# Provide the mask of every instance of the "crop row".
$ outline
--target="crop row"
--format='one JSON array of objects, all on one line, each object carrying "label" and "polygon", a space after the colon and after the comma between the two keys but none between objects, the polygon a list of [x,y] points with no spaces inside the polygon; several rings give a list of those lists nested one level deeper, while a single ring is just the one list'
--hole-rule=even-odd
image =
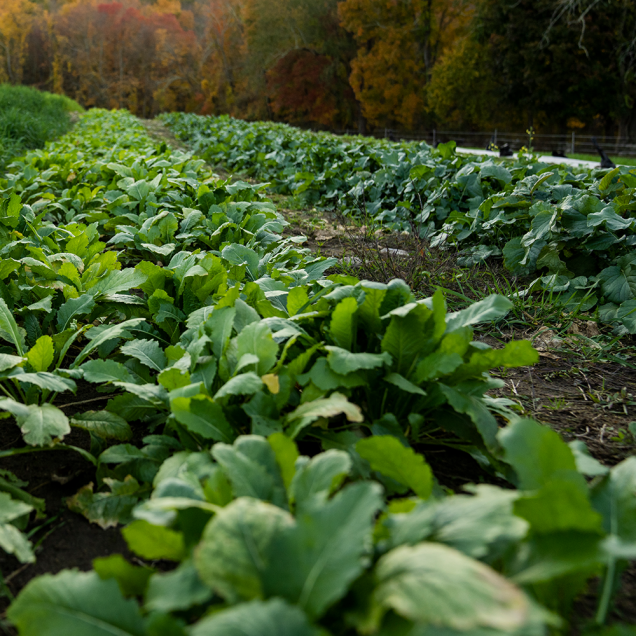
[{"label": "crop row", "polygon": [[423,143],[394,143],[383,140],[337,137],[324,133],[305,132],[282,124],[244,122],[227,117],[203,117],[179,112],[162,116],[166,123],[208,161],[270,181],[277,191],[303,197],[307,203],[337,208],[345,214],[369,217],[393,230],[412,230],[428,240],[433,247],[458,249],[459,265],[470,266],[490,258],[503,258],[506,269],[526,280],[524,293],[534,289],[552,290],[554,301],[572,311],[596,311],[600,321],[613,323],[618,334],[636,333],[636,271],[633,267],[636,238],[636,171],[623,167],[608,171],[542,163],[530,156],[502,165],[487,157],[457,156],[452,141],[435,149]]},{"label": "crop row", "polygon": [[[473,339],[472,325],[504,316],[512,303],[497,295],[450,314],[442,292],[418,301],[402,281],[380,284],[326,272],[334,261],[315,258],[295,240],[280,237],[285,222],[256,185],[217,182],[201,161],[153,142],[131,114],[91,110],[70,135],[14,163],[3,181],[0,217],[0,387],[4,426],[18,426],[24,443],[0,453],[0,458],[72,448],[95,466],[96,481],[70,498],[68,506],[104,528],[120,524],[131,551],[145,560],[134,565],[118,555],[95,560],[93,572],[66,571],[32,580],[12,603],[7,615],[23,636],[67,634],[206,635],[430,634],[539,634],[568,625],[572,603],[592,577],[602,575],[596,623],[605,623],[624,566],[636,556],[636,459],[629,459],[610,470],[589,457],[583,444],[567,444],[552,430],[516,415],[513,402],[487,395],[502,384],[488,370],[534,363],[537,355],[527,342],[516,340],[497,350]],[[0,481],[0,546],[27,564],[36,557],[24,532],[30,514],[42,506],[5,470]],[[507,487],[481,484],[456,495],[442,485],[425,457],[428,449],[463,451]],[[103,410],[64,415],[64,395],[94,390],[111,396]],[[84,446],[64,444],[71,427],[87,432]]]}]

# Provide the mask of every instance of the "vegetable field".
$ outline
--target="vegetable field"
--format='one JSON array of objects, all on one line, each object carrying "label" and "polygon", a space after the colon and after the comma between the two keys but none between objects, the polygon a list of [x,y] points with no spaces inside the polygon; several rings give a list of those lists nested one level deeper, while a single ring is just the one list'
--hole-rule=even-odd
[{"label": "vegetable field", "polygon": [[[535,364],[539,355],[526,339],[495,347],[475,338],[474,327],[504,318],[514,302],[496,293],[456,311],[449,310],[443,290],[421,299],[402,279],[383,283],[355,278],[303,246],[303,238],[282,235],[287,222],[267,198],[266,184],[218,180],[204,160],[237,168],[324,207],[337,203],[352,216],[367,215],[393,229],[410,229],[438,247],[457,243],[466,262],[502,254],[511,271],[535,275],[535,284],[554,291],[554,302],[597,314],[622,334],[633,333],[636,284],[631,273],[636,177],[627,171],[573,173],[527,160],[509,166],[458,157],[450,145],[438,148],[313,136],[282,127],[173,115],[164,118],[204,159],[199,159],[151,139],[137,119],[125,111],[92,110],[64,137],[11,163],[1,181],[0,221],[0,431],[0,583],[6,607],[0,626],[9,634],[28,636],[88,635],[183,636],[469,635],[630,634],[629,620],[613,611],[624,571],[636,557],[636,459],[632,456],[609,468],[592,457],[582,442],[567,443],[551,428],[523,416],[514,400],[492,394],[504,384],[492,373]],[[28,481],[28,466],[72,456],[85,480],[66,501],[68,508],[111,537],[118,549],[93,560],[90,571],[56,568],[15,589],[11,582],[44,555],[58,518]],[[473,482],[456,488],[452,472],[469,463]],[[583,622],[577,604],[585,595],[592,610]],[[75,477],[55,474],[62,485]]]},{"label": "vegetable field", "polygon": [[271,182],[278,192],[297,195],[326,209],[336,206],[347,215],[382,224],[392,230],[409,230],[430,241],[431,246],[459,250],[459,265],[472,265],[493,257],[501,257],[508,272],[525,280],[520,293],[542,288],[552,294],[554,302],[574,311],[597,312],[599,320],[616,327],[618,333],[636,333],[636,279],[632,270],[636,240],[636,218],[631,215],[636,206],[636,172],[626,166],[610,170],[594,170],[541,163],[532,156],[502,165],[491,158],[456,155],[453,141],[433,149],[425,143],[394,143],[383,140],[356,138],[340,138],[327,134],[303,132],[282,124],[250,123],[223,117],[213,118],[175,112],[162,118],[204,158]]}]

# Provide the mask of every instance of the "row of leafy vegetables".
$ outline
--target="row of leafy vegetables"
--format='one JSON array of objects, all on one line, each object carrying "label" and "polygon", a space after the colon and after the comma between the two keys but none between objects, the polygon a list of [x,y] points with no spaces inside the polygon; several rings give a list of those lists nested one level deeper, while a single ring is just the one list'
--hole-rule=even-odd
[{"label": "row of leafy vegetables", "polygon": [[411,230],[430,240],[432,247],[459,249],[459,265],[471,266],[490,258],[503,258],[506,269],[526,280],[524,294],[533,289],[552,290],[555,301],[572,309],[587,311],[598,309],[599,320],[614,324],[618,333],[636,333],[636,276],[634,248],[636,241],[636,171],[623,166],[609,171],[543,163],[530,156],[502,165],[491,158],[456,155],[454,141],[433,148],[424,143],[400,143],[364,138],[341,138],[325,133],[306,132],[281,124],[244,122],[227,117],[205,117],[175,112],[162,119],[204,159],[271,181],[276,191],[301,196],[309,204],[337,208],[346,214],[369,217],[393,230]]},{"label": "row of leafy vegetables", "polygon": [[[285,223],[257,185],[218,182],[200,160],[153,142],[130,113],[93,110],[83,116],[73,133],[13,164],[3,181],[0,215],[0,406],[6,427],[19,427],[24,443],[0,453],[33,461],[40,452],[73,449],[95,466],[95,479],[68,501],[71,508],[104,528],[124,524],[123,535],[138,560],[133,563],[118,555],[97,559],[91,572],[71,570],[34,579],[19,594],[6,614],[23,636],[91,635],[289,636],[343,634],[531,636],[568,630],[573,601],[600,576],[596,625],[605,624],[624,569],[636,555],[636,459],[630,458],[610,470],[592,459],[582,444],[567,444],[551,429],[516,415],[513,402],[486,393],[502,385],[488,370],[535,363],[537,353],[523,340],[496,350],[473,338],[472,325],[504,316],[512,303],[497,295],[449,314],[442,292],[418,301],[402,280],[380,284],[326,271],[335,263],[314,257],[294,239],[280,236]],[[4,469],[0,474],[0,547],[27,564],[36,558],[25,532],[30,517],[47,513],[25,485]],[[440,482],[428,460],[446,449],[470,455],[498,485],[479,484],[457,495]],[[91,395],[103,394],[105,408],[67,415],[68,394]],[[84,432],[86,444],[69,445],[63,440],[73,428]]]}]

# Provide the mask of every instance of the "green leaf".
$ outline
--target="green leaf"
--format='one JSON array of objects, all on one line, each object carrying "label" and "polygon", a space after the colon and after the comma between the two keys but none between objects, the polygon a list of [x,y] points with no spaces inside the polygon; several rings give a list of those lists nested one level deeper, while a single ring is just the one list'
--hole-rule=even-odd
[{"label": "green leaf", "polygon": [[352,462],[348,453],[342,450],[330,449],[311,458],[304,457],[300,458],[297,465],[297,471],[291,483],[290,490],[290,501],[294,502],[301,507],[317,497],[324,502],[335,491],[339,488],[343,481],[351,472]]},{"label": "green leaf", "polygon": [[207,396],[202,395],[193,398],[181,397],[170,400],[171,409],[178,422],[182,424],[190,431],[207,439],[223,442],[230,442],[235,435],[230,425],[227,421],[220,405]]},{"label": "green leaf", "polygon": [[381,558],[376,568],[377,586],[373,595],[373,601],[379,618],[384,611],[391,609],[401,616],[416,623],[448,628],[465,632],[482,629],[513,633],[522,628],[529,619],[530,609],[528,601],[522,591],[486,565],[474,560],[447,546],[431,543],[422,543],[412,547],[403,546],[393,550]]},{"label": "green leaf", "polygon": [[32,563],[36,560],[31,543],[23,533],[14,525],[7,523],[0,523],[0,548],[9,554],[13,554],[21,563]]},{"label": "green leaf", "polygon": [[138,339],[125,343],[120,349],[123,354],[136,358],[144,365],[156,371],[161,372],[165,367],[167,363],[167,359],[159,344],[154,340],[142,340]]},{"label": "green leaf", "polygon": [[132,438],[132,431],[128,423],[122,418],[114,414],[107,411],[88,411],[84,413],[75,415],[70,421],[71,425],[80,428],[100,437],[106,439],[115,439],[121,441],[126,441]]},{"label": "green leaf", "polygon": [[480,173],[482,177],[493,177],[502,183],[505,184],[511,183],[512,179],[512,175],[509,170],[504,167],[494,163],[490,162],[482,165],[480,169]]},{"label": "green leaf", "polygon": [[71,322],[78,316],[88,314],[95,308],[95,298],[89,294],[85,294],[75,298],[71,298],[61,305],[57,314],[57,324],[60,331],[66,330]]},{"label": "green leaf", "polygon": [[377,484],[359,483],[349,485],[326,502],[314,498],[304,503],[302,513],[293,524],[283,527],[273,536],[268,552],[267,566],[263,574],[264,589],[267,596],[280,596],[299,606],[312,618],[318,618],[334,603],[345,595],[351,583],[362,573],[371,544],[372,530],[375,516],[382,504],[381,489]]},{"label": "green leaf", "polygon": [[340,301],[336,306],[332,313],[329,330],[332,339],[336,345],[346,350],[351,351],[355,338],[355,314],[358,308],[358,304],[356,299],[352,297],[347,297]]},{"label": "green leaf", "polygon": [[127,543],[130,550],[145,559],[152,560],[163,559],[173,561],[181,561],[185,555],[185,550],[183,534],[165,527],[153,525],[143,520],[136,520],[122,530],[122,534]]},{"label": "green leaf", "polygon": [[433,483],[433,475],[430,467],[425,461],[423,456],[416,453],[413,449],[403,446],[401,442],[392,436],[373,436],[359,441],[356,445],[356,450],[360,456],[368,461],[372,469],[381,473],[386,476],[391,478],[408,487],[422,499],[427,499],[431,495]]},{"label": "green leaf", "polygon": [[70,510],[82,515],[89,521],[105,529],[116,526],[121,523],[128,523],[131,519],[132,510],[139,500],[140,486],[136,479],[129,475],[122,483],[108,478],[104,480],[111,488],[111,492],[102,492],[94,493],[92,482],[81,488],[74,496],[67,499],[67,504]]},{"label": "green leaf", "polygon": [[15,346],[20,356],[24,356],[24,351],[23,346],[24,342],[16,323],[12,313],[9,309],[4,300],[0,297],[0,332],[4,333],[4,337]]},{"label": "green leaf", "polygon": [[15,367],[19,365],[26,360],[24,357],[7,354],[0,354],[0,372],[6,371]]},{"label": "green leaf", "polygon": [[310,625],[306,615],[298,608],[288,604],[281,599],[272,599],[264,602],[257,600],[218,612],[201,620],[191,628],[190,636],[318,636],[325,633]]},{"label": "green leaf", "polygon": [[116,270],[112,271],[105,277],[101,279],[87,291],[95,298],[111,295],[121,291],[137,288],[147,281],[147,275],[139,270],[130,268],[120,270]]},{"label": "green leaf", "polygon": [[616,167],[611,170],[606,174],[604,176],[599,183],[599,190],[603,191],[607,190],[612,183],[614,177],[618,175],[620,168]]},{"label": "green leaf", "polygon": [[240,498],[223,508],[207,525],[194,556],[196,566],[202,581],[231,603],[263,597],[262,571],[267,567],[269,545],[273,538],[284,528],[293,525],[293,519],[289,513],[276,506],[256,499],[248,498]]},{"label": "green leaf", "polygon": [[296,471],[295,463],[299,456],[298,450],[294,441],[282,433],[274,433],[267,438],[270,445],[273,449],[280,472],[286,489],[289,490]]},{"label": "green leaf", "polygon": [[602,515],[604,529],[609,534],[616,535],[622,542],[636,543],[636,457],[629,457],[611,469],[611,471],[604,479],[593,486],[591,494],[593,507]]},{"label": "green leaf", "polygon": [[262,389],[263,383],[260,377],[253,372],[248,372],[236,376],[224,384],[215,394],[214,399],[217,400],[227,396],[238,395],[251,395]]},{"label": "green leaf", "polygon": [[601,290],[607,301],[619,304],[631,299],[636,298],[636,268],[630,264],[622,267],[618,265],[611,266],[604,269],[598,274],[598,279],[601,284]]},{"label": "green leaf", "polygon": [[80,371],[82,371],[85,380],[95,383],[120,382],[132,383],[134,381],[128,370],[124,365],[113,360],[103,360],[99,359],[87,362],[80,367]]},{"label": "green leaf", "polygon": [[221,465],[230,481],[236,497],[248,496],[270,502],[282,508],[287,508],[287,498],[284,484],[274,451],[266,439],[259,436],[239,436],[232,446],[221,443],[216,443],[212,450],[212,454],[216,461]]},{"label": "green leaf", "polygon": [[53,405],[45,404],[41,406],[29,405],[29,414],[25,417],[18,420],[26,443],[33,446],[46,446],[52,443],[54,437],[61,438],[70,432],[70,428],[68,419],[62,411]]},{"label": "green leaf", "polygon": [[[84,359],[105,342],[121,337],[126,333],[126,331],[146,321],[142,318],[135,318],[109,327],[99,332],[97,336],[82,350],[70,368],[76,368]],[[90,334],[91,329],[87,334]]]},{"label": "green leaf", "polygon": [[446,544],[469,556],[490,562],[504,553],[510,546],[523,540],[528,531],[529,523],[513,514],[513,504],[520,496],[519,491],[502,489],[494,486],[482,484],[466,488],[475,493],[471,496],[460,494],[437,501],[433,500],[422,502],[406,514],[391,514],[385,524],[390,532],[392,547],[404,544],[414,545],[426,539]]},{"label": "green leaf", "polygon": [[395,373],[390,373],[383,379],[387,382],[399,388],[408,393],[417,394],[423,396],[427,395],[425,391],[399,374]]},{"label": "green leaf", "polygon": [[424,353],[428,353],[425,348],[432,334],[433,325],[428,322],[432,312],[423,305],[418,305],[405,315],[393,314],[381,343],[382,351],[389,353],[394,361],[393,370],[404,377],[408,377],[418,357]]},{"label": "green leaf", "polygon": [[289,434],[293,440],[302,429],[321,417],[329,418],[337,415],[344,414],[349,422],[363,422],[364,418],[360,408],[356,405],[349,402],[345,396],[339,393],[335,392],[327,398],[323,398],[302,404],[287,416],[287,422],[290,427]]},{"label": "green leaf", "polygon": [[212,590],[202,583],[192,562],[188,560],[180,564],[178,568],[168,573],[154,573],[150,579],[145,597],[144,607],[148,611],[174,612],[188,609],[193,606],[202,604],[208,601],[212,595]]},{"label": "green leaf", "polygon": [[361,369],[370,369],[382,367],[384,365],[390,365],[392,361],[391,356],[386,352],[381,354],[363,353],[352,353],[348,350],[332,346],[326,346],[325,348],[329,353],[327,359],[332,370],[341,375],[346,375]]},{"label": "green leaf", "polygon": [[253,280],[257,280],[258,276],[259,255],[253,250],[243,245],[237,244],[225,246],[221,252],[222,259],[223,258],[233,265],[237,266],[246,265],[251,275]]},{"label": "green leaf", "polygon": [[495,321],[503,317],[509,312],[513,305],[510,300],[500,295],[494,294],[481,301],[474,303],[465,309],[452,313],[448,314],[446,333],[454,331],[464,327],[479,323]]},{"label": "green leaf", "polygon": [[256,371],[259,376],[266,374],[276,363],[279,345],[274,341],[269,327],[263,322],[258,321],[245,326],[236,338],[237,354],[237,358],[239,361],[244,354],[252,354],[257,356],[259,360]]},{"label": "green leaf", "polygon": [[572,471],[576,473],[576,465],[573,453],[568,446],[555,431],[532,420],[526,419],[518,419],[504,429],[499,432],[498,438],[505,451],[505,458],[514,468],[519,480],[519,487],[528,490],[535,490],[540,488],[551,480],[555,475],[562,474]]},{"label": "green leaf", "polygon": [[133,566],[120,554],[113,555],[94,559],[92,563],[94,570],[102,580],[116,579],[122,594],[126,597],[142,596],[146,589],[149,579],[153,573],[152,569],[147,567]]},{"label": "green leaf", "polygon": [[33,346],[27,353],[27,360],[36,372],[42,372],[47,370],[53,361],[55,352],[53,342],[50,337],[45,335],[40,337]]},{"label": "green leaf", "polygon": [[75,391],[77,387],[74,381],[70,379],[61,377],[53,373],[47,372],[39,372],[35,373],[25,373],[17,374],[10,376],[22,383],[35,385],[42,389],[45,389],[56,392]]},{"label": "green leaf", "polygon": [[95,572],[81,573],[75,570],[70,570],[54,575],[47,574],[30,581],[10,607],[7,613],[8,618],[16,625],[23,636],[61,636],[65,635],[82,636],[145,636],[144,625],[136,601],[124,599],[115,580],[102,581]]}]

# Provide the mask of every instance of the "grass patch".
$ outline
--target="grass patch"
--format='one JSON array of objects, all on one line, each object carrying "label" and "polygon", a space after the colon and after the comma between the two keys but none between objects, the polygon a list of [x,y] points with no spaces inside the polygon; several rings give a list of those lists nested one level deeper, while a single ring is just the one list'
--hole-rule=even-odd
[{"label": "grass patch", "polygon": [[69,114],[83,110],[81,106],[67,97],[44,92],[30,87],[0,84],[0,170],[4,169],[11,159],[27,151],[44,147],[45,143],[60,136],[68,131],[72,123]]}]

